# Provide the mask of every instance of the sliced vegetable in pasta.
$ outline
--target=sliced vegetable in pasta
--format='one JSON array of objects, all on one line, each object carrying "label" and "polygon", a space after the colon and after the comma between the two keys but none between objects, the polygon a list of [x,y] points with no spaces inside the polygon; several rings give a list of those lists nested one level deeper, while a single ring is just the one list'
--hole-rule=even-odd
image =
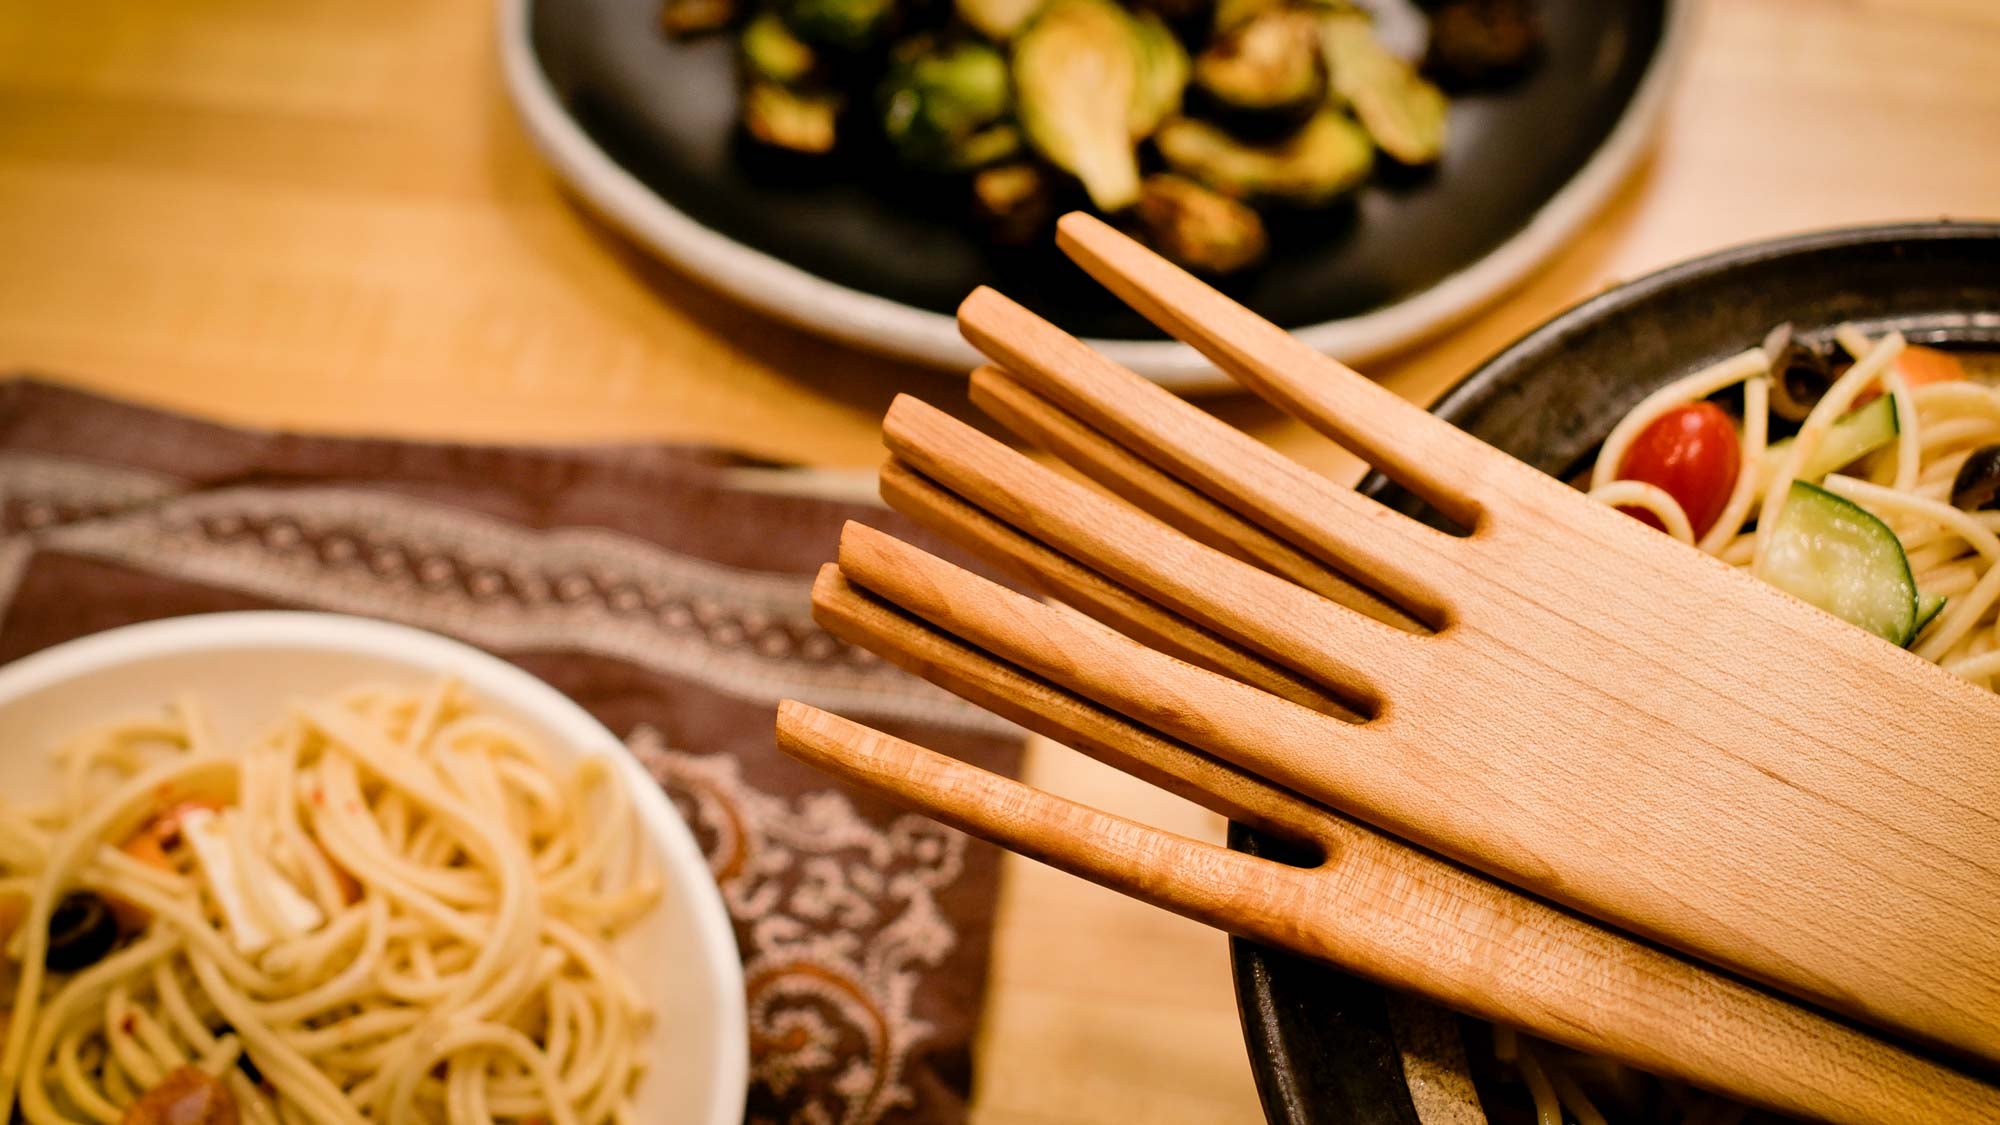
[{"label": "sliced vegetable in pasta", "polygon": [[2000,678],[2000,379],[2000,357],[1910,345],[1895,331],[1874,339],[1851,323],[1808,335],[1781,324],[1758,346],[1673,381],[1646,396],[1607,436],[1591,473],[1590,495],[1879,635],[1990,689]]},{"label": "sliced vegetable in pasta", "polygon": [[426,691],[374,684],[299,705],[243,747],[206,747],[192,707],[82,733],[63,752],[64,794],[49,808],[0,802],[0,992],[6,1048],[0,1059],[0,1118],[40,1125],[85,1121],[117,1124],[490,1121],[507,1125],[606,1125],[631,1119],[633,1090],[648,1061],[653,1015],[614,954],[610,941],[651,909],[661,890],[638,847],[634,812],[602,756],[557,770],[530,733],[446,681]]},{"label": "sliced vegetable in pasta", "polygon": [[1899,645],[1907,643],[1917,630],[1918,594],[1906,554],[1896,535],[1882,520],[1855,504],[1815,485],[1796,480],[1770,534],[1770,544],[1759,576],[1774,586]]},{"label": "sliced vegetable in pasta", "polygon": [[[1810,454],[1800,475],[1804,479],[1817,480],[1891,444],[1902,431],[1894,399],[1888,396],[1880,396],[1840,417],[1828,431],[1818,447]],[[1768,482],[1776,476],[1795,439],[1785,439],[1769,445],[1759,466],[1763,481]]]}]

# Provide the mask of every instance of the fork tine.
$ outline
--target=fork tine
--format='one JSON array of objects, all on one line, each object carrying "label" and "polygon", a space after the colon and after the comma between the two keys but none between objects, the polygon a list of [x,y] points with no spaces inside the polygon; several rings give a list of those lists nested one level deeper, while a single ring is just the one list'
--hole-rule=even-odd
[{"label": "fork tine", "polygon": [[1137,727],[1094,704],[966,646],[852,585],[833,563],[820,570],[812,594],[815,620],[828,630],[981,707],[1224,816],[1279,837],[1318,849],[1323,843],[1332,814],[1239,769]]},{"label": "fork tine", "polygon": [[1193,346],[1257,394],[1329,436],[1466,527],[1477,525],[1481,505],[1471,497],[1500,466],[1517,464],[1335,360],[1324,355],[1092,216],[1073,212],[1059,220],[1057,241],[1066,254],[1100,283],[1167,333]]},{"label": "fork tine", "polygon": [[973,372],[970,385],[972,402],[1021,437],[1046,450],[1127,501],[1200,542],[1281,575],[1337,603],[1411,631],[1424,631],[1422,624],[1391,603],[1196,492],[1120,446],[1052,402],[1022,385],[1002,368],[986,364]]},{"label": "fork tine", "polygon": [[1415,636],[1329,601],[1293,583],[1196,542],[1123,503],[1068,478],[918,400],[900,395],[884,419],[884,440],[898,457],[976,507],[1137,593],[1197,621],[1278,664],[1296,669],[1347,701],[1380,701],[1391,685],[1416,679],[1422,646],[1445,638]]},{"label": "fork tine", "polygon": [[1436,577],[1462,555],[1464,543],[1320,475],[1126,369],[994,290],[981,288],[966,298],[957,314],[963,335],[1020,381],[1189,486],[1366,586],[1389,597],[1434,626],[1446,615],[1446,599]]},{"label": "fork tine", "polygon": [[1160,653],[1078,613],[1041,603],[972,574],[867,525],[850,522],[843,530],[839,551],[841,571],[851,583],[970,645],[1099,704],[1128,719],[1307,798],[1334,805],[1376,810],[1383,792],[1407,781],[1392,731],[1344,722]]},{"label": "fork tine", "polygon": [[776,738],[781,749],[802,761],[1008,849],[1205,924],[1269,941],[1283,941],[1279,931],[1245,922],[1274,918],[1279,901],[1297,895],[1305,871],[1156,829],[1061,798],[796,701],[779,703]]},{"label": "fork tine", "polygon": [[895,509],[983,557],[1006,566],[1048,596],[1055,597],[1144,644],[1204,668],[1230,676],[1320,712],[1346,718],[1359,718],[1348,707],[1303,679],[1131,593],[986,515],[900,462],[892,460],[880,471],[880,495]]}]

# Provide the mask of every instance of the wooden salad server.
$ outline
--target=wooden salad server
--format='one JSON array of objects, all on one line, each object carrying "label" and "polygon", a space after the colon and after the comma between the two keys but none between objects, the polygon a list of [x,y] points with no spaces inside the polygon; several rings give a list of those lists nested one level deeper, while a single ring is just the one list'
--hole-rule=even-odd
[{"label": "wooden salad server", "polygon": [[[990,555],[1031,555],[1060,575],[1049,591],[1122,633],[1043,605],[1024,612],[998,586],[962,584],[921,552],[847,581],[991,654],[1002,641],[984,615],[1008,614],[1006,658],[1039,679],[1235,771],[1538,896],[1835,1011],[1965,1055],[2000,1061],[2000,773],[1987,761],[2000,746],[2000,698],[1591,500],[1322,356],[1093,218],[1071,214],[1059,231],[1069,255],[1136,309],[1426,501],[1467,534],[1442,532],[1327,480],[1113,363],[995,292],[976,291],[959,311],[965,335],[998,364],[975,378],[975,398],[1108,487],[1084,486],[907,397],[885,419],[891,498],[921,488],[987,518]],[[1179,622],[1201,639],[1206,658],[1162,642],[1161,626]],[[1261,681],[1225,665],[1253,658]]]}]

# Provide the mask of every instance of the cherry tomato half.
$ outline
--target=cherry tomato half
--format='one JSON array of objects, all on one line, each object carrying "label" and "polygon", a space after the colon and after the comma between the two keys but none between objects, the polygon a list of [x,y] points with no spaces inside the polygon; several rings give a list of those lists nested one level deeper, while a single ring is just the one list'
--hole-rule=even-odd
[{"label": "cherry tomato half", "polygon": [[[1653,484],[1673,496],[1685,512],[1697,539],[1708,531],[1723,512],[1737,479],[1741,458],[1740,439],[1733,419],[1721,407],[1706,401],[1670,409],[1643,429],[1626,452],[1617,477]],[[1657,528],[1659,521],[1643,510],[1623,509]]]}]

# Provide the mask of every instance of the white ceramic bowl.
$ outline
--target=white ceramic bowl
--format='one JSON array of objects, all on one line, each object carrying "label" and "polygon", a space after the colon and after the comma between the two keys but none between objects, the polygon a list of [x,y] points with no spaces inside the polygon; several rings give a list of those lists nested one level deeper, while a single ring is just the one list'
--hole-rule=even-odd
[{"label": "white ceramic bowl", "polygon": [[50,785],[49,752],[62,738],[121,713],[152,708],[187,693],[196,696],[225,747],[278,717],[287,700],[335,691],[362,679],[422,681],[448,673],[506,716],[545,739],[552,752],[610,757],[633,805],[667,889],[662,904],[621,942],[620,959],[658,1013],[647,1071],[636,1098],[636,1120],[691,1125],[738,1125],[742,1119],[747,1075],[747,1039],[743,975],[728,916],[693,836],[659,789],[610,732],[574,702],[522,670],[459,642],[403,626],[341,615],[286,612],[248,612],[190,616],[120,628],[62,644],[0,668],[0,791],[16,798]]}]

